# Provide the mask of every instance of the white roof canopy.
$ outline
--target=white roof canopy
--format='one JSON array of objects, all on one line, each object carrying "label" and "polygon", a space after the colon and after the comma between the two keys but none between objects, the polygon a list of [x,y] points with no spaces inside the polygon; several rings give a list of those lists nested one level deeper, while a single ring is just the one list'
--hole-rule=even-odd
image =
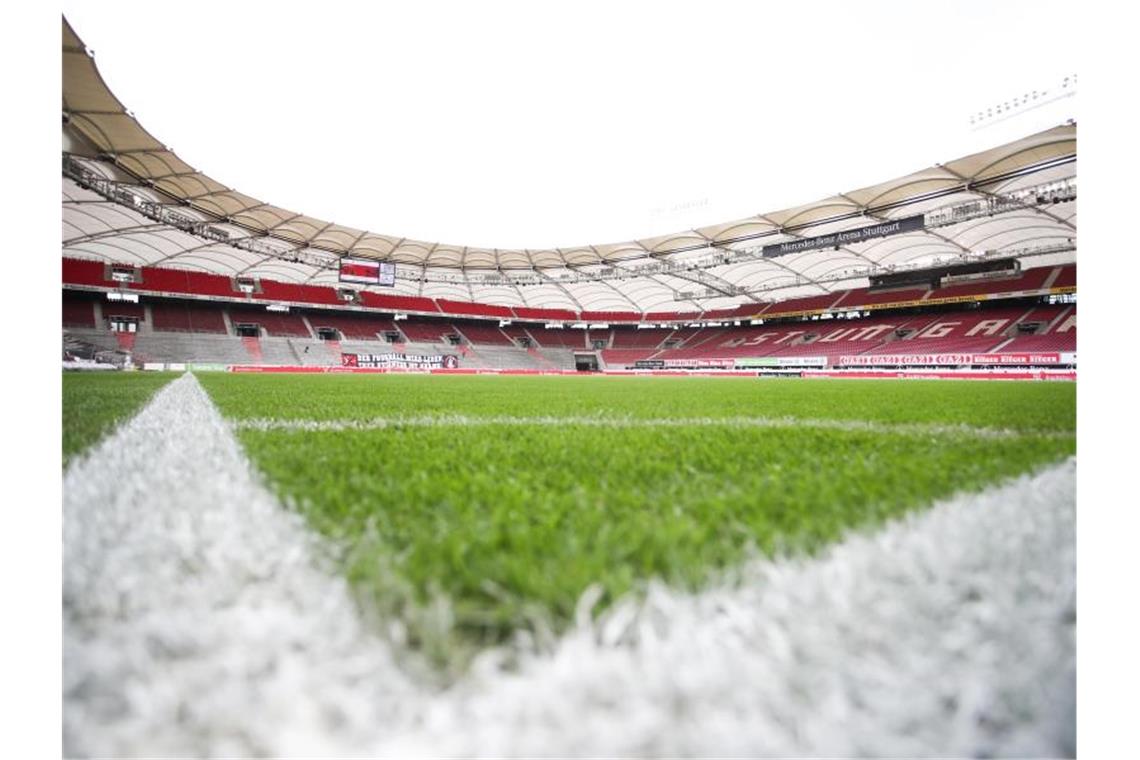
[{"label": "white roof canopy", "polygon": [[[497,304],[596,310],[679,311],[720,308],[750,301],[776,300],[865,285],[868,274],[900,267],[929,265],[974,255],[1024,257],[1025,267],[1075,259],[1076,126],[1070,123],[942,165],[801,206],[643,240],[543,249],[497,249],[421,241],[363,230],[295,213],[251,197],[195,170],[147,132],[106,87],[91,56],[65,20],[63,24],[63,112],[64,118],[63,255],[331,286],[337,282],[336,259],[347,255],[397,263],[396,292]],[[760,247],[852,229],[937,212],[941,221],[917,231],[775,257],[763,257]],[[993,214],[957,213],[971,204],[1019,197]],[[1022,191],[1058,185],[1068,183],[1073,192],[1058,199]]]}]

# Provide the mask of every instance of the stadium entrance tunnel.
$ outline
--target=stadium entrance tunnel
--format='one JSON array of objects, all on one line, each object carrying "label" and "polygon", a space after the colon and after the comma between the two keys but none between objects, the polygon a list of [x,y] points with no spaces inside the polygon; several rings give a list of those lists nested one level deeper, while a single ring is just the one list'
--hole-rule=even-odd
[{"label": "stadium entrance tunnel", "polygon": [[596,355],[592,354],[575,354],[575,367],[578,372],[595,372],[599,371],[598,359]]}]

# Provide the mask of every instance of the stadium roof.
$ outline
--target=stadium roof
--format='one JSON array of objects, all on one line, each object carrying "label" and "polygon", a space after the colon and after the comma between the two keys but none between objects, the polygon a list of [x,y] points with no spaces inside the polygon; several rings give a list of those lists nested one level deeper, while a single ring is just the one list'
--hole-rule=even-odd
[{"label": "stadium roof", "polygon": [[[338,257],[352,256],[396,263],[397,292],[509,305],[649,311],[713,309],[753,301],[778,300],[862,285],[870,273],[986,256],[1042,257],[1041,264],[1075,258],[1076,126],[1069,123],[983,152],[809,204],[691,230],[634,241],[540,249],[500,249],[413,240],[313,218],[249,196],[194,169],[143,128],[105,84],[83,42],[63,20],[63,105],[64,132],[63,255],[318,284],[336,284]],[[780,255],[765,255],[764,247],[925,215],[921,229]]]}]

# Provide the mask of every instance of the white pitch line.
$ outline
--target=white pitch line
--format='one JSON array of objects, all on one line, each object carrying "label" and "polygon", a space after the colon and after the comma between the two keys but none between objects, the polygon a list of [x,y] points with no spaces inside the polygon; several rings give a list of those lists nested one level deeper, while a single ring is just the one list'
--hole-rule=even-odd
[{"label": "white pitch line", "polygon": [[418,695],[391,660],[389,651],[362,623],[343,580],[320,563],[318,548],[297,516],[284,510],[260,483],[227,426],[193,376],[186,375],[162,389],[144,411],[66,471],[64,485],[64,745],[66,756],[352,754],[373,740],[376,726],[400,717],[411,696]]},{"label": "white pitch line", "polygon": [[1075,722],[1075,464],[1068,463],[978,494],[950,500],[872,535],[854,535],[816,558],[752,562],[733,580],[695,595],[654,586],[643,600],[625,600],[591,621],[586,593],[577,625],[548,652],[523,654],[515,667],[502,666],[506,652],[487,652],[460,683],[441,693],[404,675],[389,649],[360,621],[344,583],[321,560],[320,546],[294,515],[276,504],[255,475],[228,427],[192,376],[164,388],[139,416],[70,467],[65,476],[64,659],[64,734],[66,755],[346,755],[401,756],[546,755],[1072,755]]},{"label": "white pitch line", "polygon": [[713,427],[777,429],[815,429],[851,432],[932,436],[959,436],[993,439],[1005,439],[1027,437],[1073,437],[1074,433],[1063,431],[1025,431],[932,423],[890,423],[854,420],[783,417],[718,417],[642,418],[626,416],[580,415],[571,416],[447,415],[424,415],[416,416],[377,417],[366,419],[330,419],[247,418],[233,420],[232,425],[237,430],[318,432],[363,431],[407,427],[547,426],[552,427],[580,426],[622,429],[627,428],[668,428]]},{"label": "white pitch line", "polygon": [[549,653],[525,657],[514,673],[501,672],[490,658],[471,678],[434,703],[424,724],[384,746],[384,754],[407,756],[831,756],[1072,757],[1075,750],[1075,462],[1071,462],[975,495],[955,498],[873,534],[852,536],[817,558],[753,562],[732,582],[692,595],[654,585],[645,600],[622,602],[593,622],[586,618]]}]

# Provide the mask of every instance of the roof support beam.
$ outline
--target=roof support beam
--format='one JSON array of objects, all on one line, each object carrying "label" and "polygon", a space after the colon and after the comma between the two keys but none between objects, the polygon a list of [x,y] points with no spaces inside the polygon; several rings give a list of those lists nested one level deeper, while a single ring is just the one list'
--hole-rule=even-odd
[{"label": "roof support beam", "polygon": [[[1022,207],[1047,217],[1070,229],[1074,230],[1077,228],[1071,222],[1047,211],[1035,204],[1021,203]],[[971,187],[971,192],[988,199],[995,198],[1001,198],[1006,199],[1005,196],[990,192],[980,186]],[[969,179],[944,167],[943,168],[949,173],[969,183]]]}]

